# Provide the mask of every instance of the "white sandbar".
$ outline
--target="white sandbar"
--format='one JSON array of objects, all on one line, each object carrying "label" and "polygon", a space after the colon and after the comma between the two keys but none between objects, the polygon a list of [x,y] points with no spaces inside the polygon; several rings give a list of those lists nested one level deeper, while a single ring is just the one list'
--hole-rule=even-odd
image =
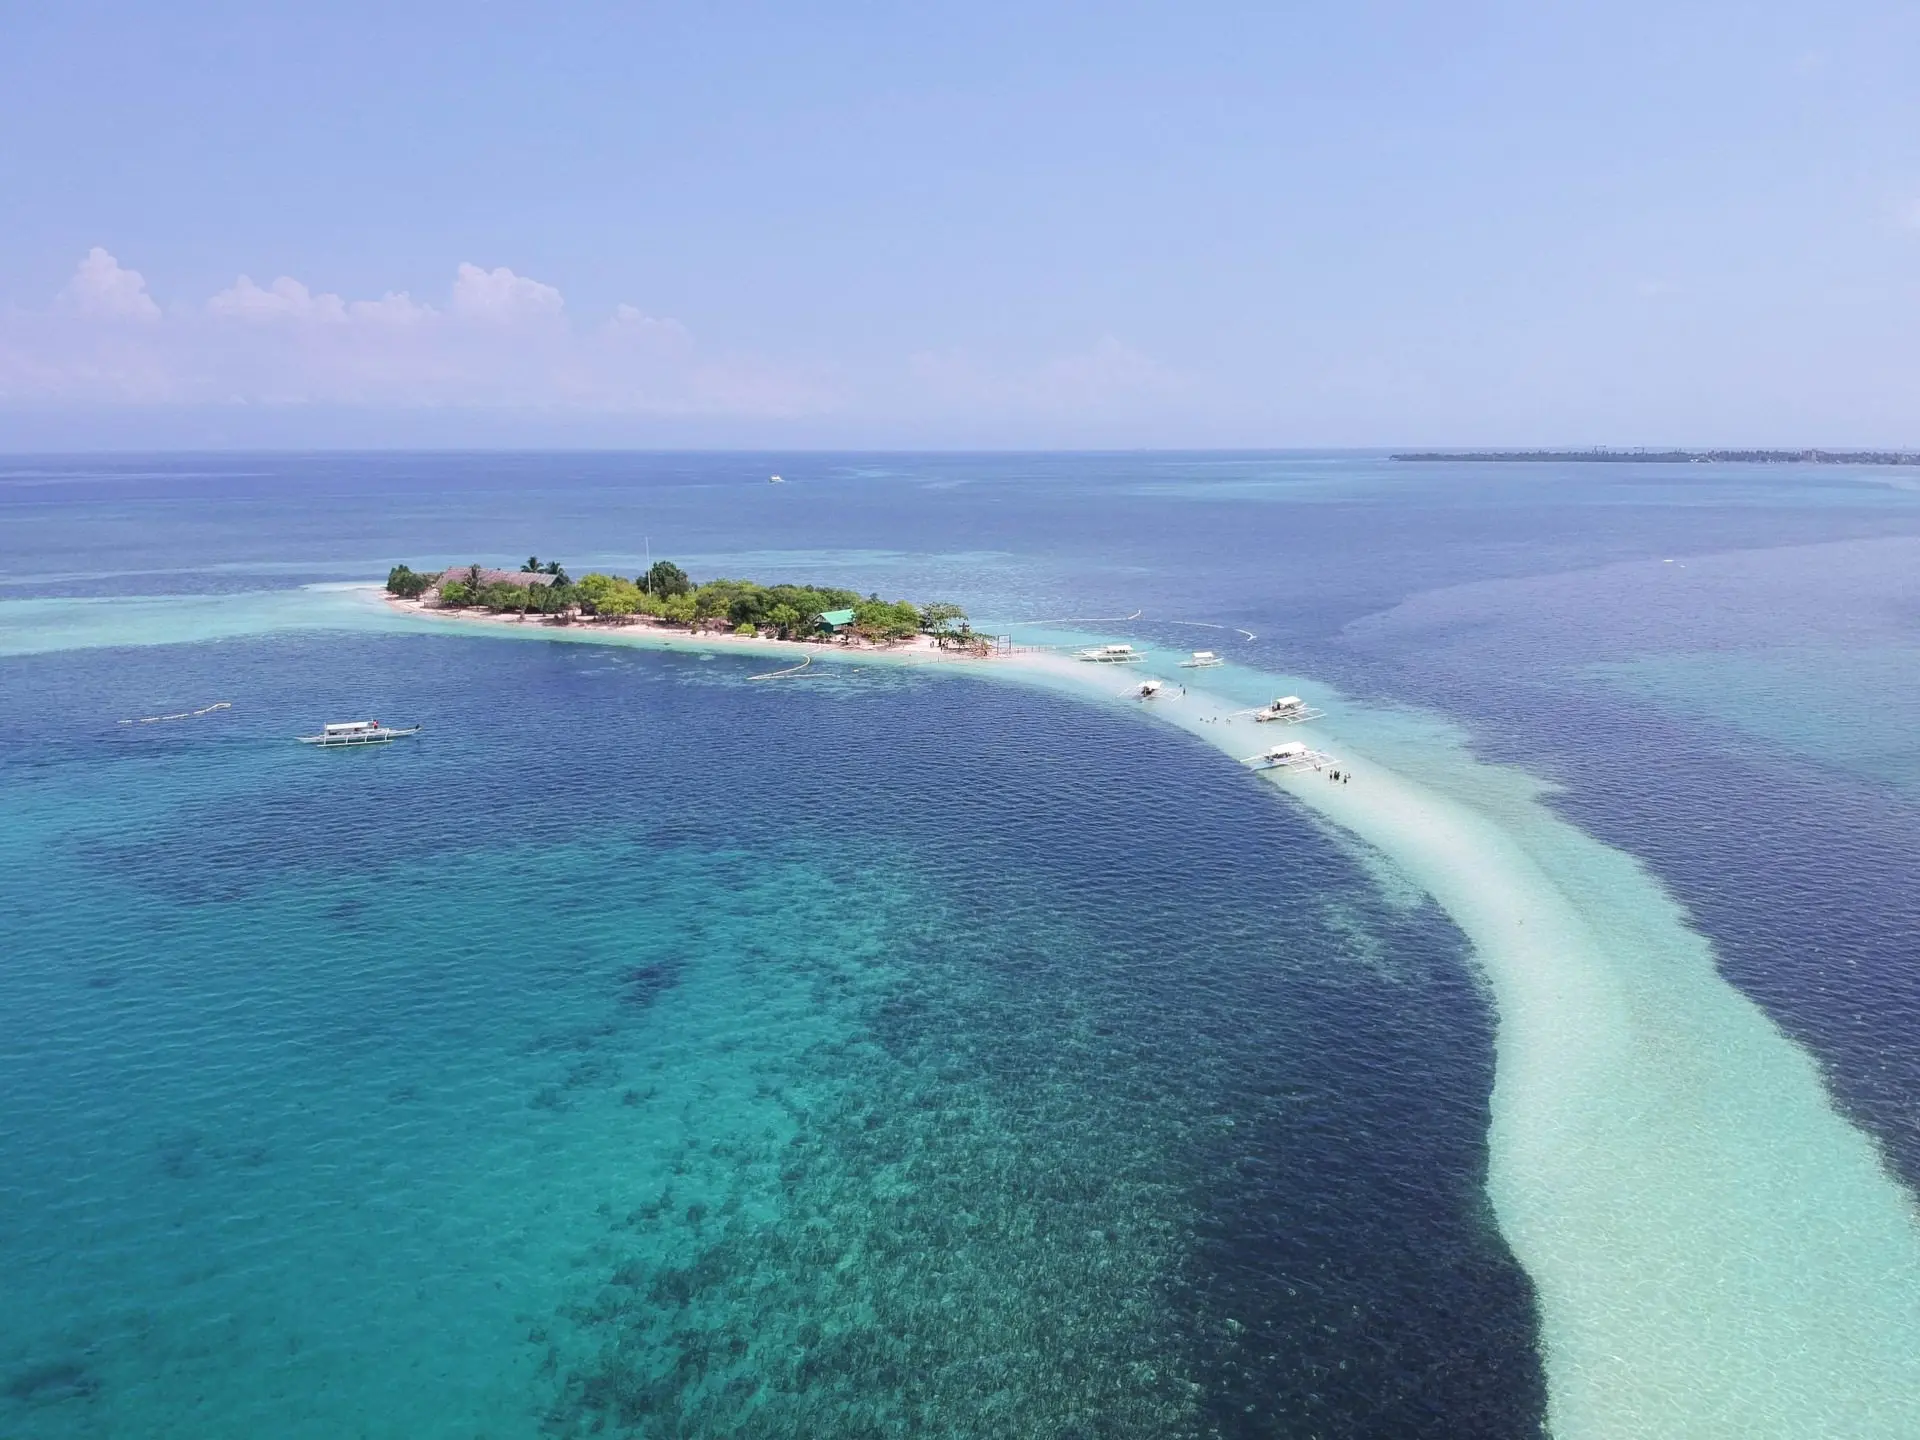
[{"label": "white sandbar", "polygon": [[[1648,870],[1556,816],[1527,776],[1474,761],[1456,735],[1429,720],[1355,707],[1303,680],[1205,671],[1246,698],[1199,692],[1139,702],[1138,678],[1055,656],[1032,656],[1018,668],[1063,689],[1100,693],[1191,732],[1238,759],[1293,738],[1334,754],[1349,784],[1310,771],[1265,777],[1320,816],[1379,850],[1439,903],[1470,940],[1493,993],[1498,1019],[1488,1187],[1500,1226],[1539,1294],[1552,1433],[1560,1437],[1920,1437],[1920,1228],[1912,1202],[1867,1137],[1835,1112],[1812,1060],[1718,972],[1711,947]],[[1256,725],[1243,714],[1252,697],[1294,692],[1330,709],[1327,720],[1294,727]]]}]

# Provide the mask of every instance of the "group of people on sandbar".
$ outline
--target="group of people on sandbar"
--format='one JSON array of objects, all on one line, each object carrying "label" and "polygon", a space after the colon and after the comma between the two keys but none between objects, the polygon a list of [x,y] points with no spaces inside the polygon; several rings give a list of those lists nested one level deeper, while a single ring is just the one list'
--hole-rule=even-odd
[{"label": "group of people on sandbar", "polygon": [[1332,769],[1327,772],[1329,780],[1334,783],[1350,783],[1351,773],[1337,769]]}]

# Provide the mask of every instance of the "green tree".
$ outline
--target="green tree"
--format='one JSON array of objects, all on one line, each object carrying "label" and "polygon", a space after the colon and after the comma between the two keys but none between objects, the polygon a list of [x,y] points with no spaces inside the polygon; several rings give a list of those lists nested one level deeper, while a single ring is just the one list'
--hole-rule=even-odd
[{"label": "green tree", "polygon": [[664,598],[690,593],[694,588],[687,574],[673,562],[663,560],[654,563],[640,580],[640,588],[648,594]]},{"label": "green tree", "polygon": [[969,629],[968,618],[963,608],[955,604],[944,602],[934,602],[920,609],[920,628],[925,632],[938,637],[958,633],[964,633]]},{"label": "green tree", "polygon": [[614,577],[598,572],[589,572],[580,580],[575,588],[581,601],[597,613],[600,602],[610,594],[617,583]]},{"label": "green tree", "polygon": [[694,617],[696,621],[705,621],[726,616],[730,610],[735,591],[729,585],[709,583],[700,587],[693,592],[694,606]]},{"label": "green tree", "polygon": [[387,578],[386,588],[389,593],[401,598],[416,599],[434,584],[434,576],[413,571],[403,563],[391,569]]},{"label": "green tree", "polygon": [[750,626],[757,628],[765,618],[768,611],[767,592],[756,586],[736,592],[730,602],[727,614],[730,621],[735,627]]},{"label": "green tree", "polygon": [[861,638],[873,641],[894,641],[911,636],[919,631],[922,617],[918,608],[905,601],[889,602],[871,598],[855,606],[854,631]]},{"label": "green tree", "polygon": [[527,599],[526,588],[508,581],[498,581],[487,585],[474,594],[473,600],[496,613],[524,609]]},{"label": "green tree", "polygon": [[638,609],[642,596],[636,584],[623,579],[616,579],[611,588],[595,603],[598,613],[608,618],[623,621],[631,618]]}]

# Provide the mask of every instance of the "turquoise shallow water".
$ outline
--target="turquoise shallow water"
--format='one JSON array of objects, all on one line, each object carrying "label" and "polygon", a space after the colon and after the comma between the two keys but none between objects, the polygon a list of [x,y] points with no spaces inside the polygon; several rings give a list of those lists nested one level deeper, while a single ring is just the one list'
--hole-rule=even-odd
[{"label": "turquoise shallow water", "polygon": [[[0,1062],[23,1101],[7,1118],[5,1260],[21,1299],[0,1302],[0,1430],[168,1433],[533,1433],[1528,1434],[1550,1413],[1566,1434],[1907,1434],[1910,1205],[1886,1172],[1920,1178],[1910,771],[1913,493],[1846,472],[1410,472],[1361,457],[888,457],[782,466],[789,487],[733,484],[729,457],[260,457],[195,467],[58,462],[1,478],[0,679],[23,697],[0,723],[8,868]],[[401,634],[347,594],[297,586],[375,575],[395,558],[510,558],[496,537],[632,571],[648,544],[700,566],[957,596],[985,616],[1108,616],[1099,637],[1229,649],[1228,694],[1245,703],[1278,686],[1338,702],[1331,740],[1421,792],[1415,816],[1366,814],[1395,784],[1288,806],[1207,748],[1221,736],[949,676],[839,670],[763,695],[741,660]],[[321,716],[426,718],[430,743],[328,769],[284,742]],[[237,707],[173,727],[112,724],[219,698]]]},{"label": "turquoise shallow water", "polygon": [[[1279,1425],[1416,1426],[1442,1413],[1510,1429],[1540,1405],[1529,1296],[1481,1199],[1489,1029],[1459,938],[1424,902],[1380,895],[1354,860],[1181,742],[1046,696],[933,675],[857,670],[772,694],[745,681],[755,663],[464,638],[291,637],[16,659],[41,702],[24,732],[56,735],[6,772],[0,891],[14,958],[4,974],[8,1293],[0,1317],[8,1434],[290,1434],[1202,1434]],[[284,742],[309,705],[405,693],[430,727],[421,744],[358,755],[319,755]],[[117,726],[133,697],[227,689],[248,677],[236,709],[168,726]]]}]

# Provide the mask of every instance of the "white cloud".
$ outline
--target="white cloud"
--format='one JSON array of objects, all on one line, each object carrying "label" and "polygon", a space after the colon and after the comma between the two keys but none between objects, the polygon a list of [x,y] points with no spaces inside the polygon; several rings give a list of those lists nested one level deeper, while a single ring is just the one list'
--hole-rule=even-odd
[{"label": "white cloud", "polygon": [[345,302],[335,293],[312,293],[305,284],[284,275],[264,289],[243,274],[232,286],[207,300],[206,311],[213,316],[244,321],[265,322],[286,320],[325,323],[370,322],[392,324],[414,323],[437,314],[432,307],[415,302],[404,292],[389,292],[379,300]]},{"label": "white cloud", "polygon": [[606,334],[615,338],[669,346],[680,346],[689,342],[691,337],[685,326],[676,320],[651,316],[630,304],[622,303],[617,305],[605,328]]},{"label": "white cloud", "polygon": [[418,323],[436,317],[438,313],[430,306],[414,301],[407,292],[393,292],[389,291],[378,300],[359,300],[349,303],[348,312],[353,319],[389,325],[405,325]]},{"label": "white cloud", "polygon": [[627,303],[590,319],[573,315],[558,288],[507,268],[460,263],[443,295],[427,302],[400,291],[356,300],[283,275],[264,285],[245,274],[203,301],[160,309],[139,275],[96,248],[49,307],[0,311],[0,406],[352,407],[377,412],[438,411],[725,421],[937,421],[974,429],[977,423],[1134,425],[1192,400],[1194,384],[1113,336],[1047,359],[986,359],[958,350],[930,351],[848,377],[821,359],[802,364],[716,350],[678,321]]},{"label": "white cloud", "polygon": [[[0,310],[0,404],[350,405],[390,410],[431,408],[517,410],[639,416],[788,416],[817,413],[835,403],[826,386],[792,368],[757,358],[712,354],[680,323],[624,304],[599,324],[572,324],[559,289],[508,269],[460,264],[442,306],[420,302],[403,292],[352,301],[284,275],[263,286],[244,274],[202,303],[161,313],[138,275],[96,248],[47,310]],[[139,325],[95,323],[101,319],[139,319]]]},{"label": "white cloud", "polygon": [[558,316],[565,305],[559,289],[514,273],[505,266],[488,271],[470,263],[462,263],[458,268],[451,304],[452,312],[464,317],[495,322],[511,321],[540,316]]},{"label": "white cloud", "polygon": [[213,315],[252,321],[268,321],[284,319],[315,319],[337,322],[346,319],[346,307],[338,294],[313,295],[303,283],[284,276],[277,279],[264,290],[245,275],[241,275],[233,286],[214,295],[207,303],[207,310]]},{"label": "white cloud", "polygon": [[79,264],[59,298],[64,307],[90,318],[128,320],[157,320],[161,314],[160,308],[146,291],[144,278],[140,273],[120,266],[115,257],[102,247],[94,246]]}]

